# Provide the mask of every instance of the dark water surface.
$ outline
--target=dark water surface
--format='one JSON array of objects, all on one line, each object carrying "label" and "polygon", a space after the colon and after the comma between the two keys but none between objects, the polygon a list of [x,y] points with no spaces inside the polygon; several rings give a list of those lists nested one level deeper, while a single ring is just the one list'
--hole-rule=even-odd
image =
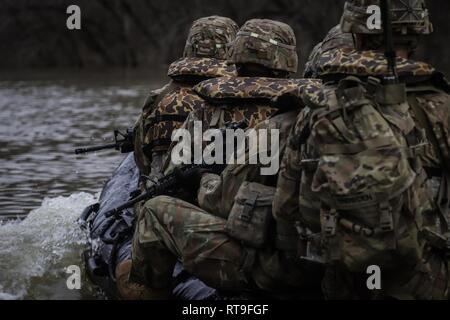
[{"label": "dark water surface", "polygon": [[77,298],[93,298],[90,287],[71,291],[64,285],[67,277],[64,271],[67,266],[73,264],[80,265],[79,255],[86,240],[74,222],[84,207],[94,201],[103,184],[124,156],[114,151],[103,151],[86,155],[77,156],[72,152],[76,147],[110,143],[114,137],[112,131],[116,128],[125,129],[133,124],[139,113],[147,92],[159,86],[163,81],[144,76],[134,77],[133,72],[126,74],[120,72],[79,74],[75,76],[69,73],[48,74],[42,75],[34,72],[23,75],[0,75],[0,221],[0,273],[0,299],[34,298],[38,299]]}]

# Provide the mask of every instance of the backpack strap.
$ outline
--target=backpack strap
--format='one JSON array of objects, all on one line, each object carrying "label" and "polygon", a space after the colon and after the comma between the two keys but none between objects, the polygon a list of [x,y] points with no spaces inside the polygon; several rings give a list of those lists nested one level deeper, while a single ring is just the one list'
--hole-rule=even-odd
[{"label": "backpack strap", "polygon": [[321,229],[323,234],[323,239],[327,244],[327,248],[326,253],[328,261],[336,261],[340,260],[341,256],[340,243],[340,239],[337,233],[337,229],[340,218],[335,208],[331,208],[322,202],[320,212]]},{"label": "backpack strap", "polygon": [[217,128],[221,125],[219,124],[223,125],[225,121],[224,120],[224,112],[223,108],[217,107],[216,107],[213,112],[209,125],[210,128]]}]

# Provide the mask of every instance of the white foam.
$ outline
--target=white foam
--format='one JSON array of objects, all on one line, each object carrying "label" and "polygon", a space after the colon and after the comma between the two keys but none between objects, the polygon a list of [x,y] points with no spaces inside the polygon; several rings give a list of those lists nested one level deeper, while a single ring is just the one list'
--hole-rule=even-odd
[{"label": "white foam", "polygon": [[87,193],[76,193],[68,197],[46,198],[40,207],[30,212],[28,216],[22,221],[7,222],[0,225],[0,299],[55,299],[76,298],[80,293],[70,292],[65,286],[67,275],[64,271],[66,267],[72,264],[81,266],[80,254],[87,240],[85,234],[80,230],[76,221],[85,207],[97,201],[95,196]]}]

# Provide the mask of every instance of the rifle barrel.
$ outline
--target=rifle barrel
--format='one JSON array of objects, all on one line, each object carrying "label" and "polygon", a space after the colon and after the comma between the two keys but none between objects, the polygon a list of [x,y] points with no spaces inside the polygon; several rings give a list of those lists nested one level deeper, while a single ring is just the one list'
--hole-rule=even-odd
[{"label": "rifle barrel", "polygon": [[148,199],[149,197],[150,196],[154,194],[154,190],[153,188],[138,196],[115,208],[110,210],[105,213],[105,217],[110,217],[114,215],[116,215],[120,213],[124,210],[133,207],[135,204]]},{"label": "rifle barrel", "polygon": [[113,149],[117,147],[117,143],[113,143],[111,144],[110,144],[99,146],[92,147],[82,148],[75,149],[75,154],[81,154],[98,151],[108,149]]}]

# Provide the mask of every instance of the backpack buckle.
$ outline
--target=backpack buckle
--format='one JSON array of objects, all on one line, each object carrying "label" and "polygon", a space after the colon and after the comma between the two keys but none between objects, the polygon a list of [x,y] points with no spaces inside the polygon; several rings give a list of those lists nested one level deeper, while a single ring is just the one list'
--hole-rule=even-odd
[{"label": "backpack buckle", "polygon": [[324,231],[326,236],[328,237],[332,237],[336,235],[337,223],[338,219],[336,209],[332,209],[323,215],[325,220],[324,223]]},{"label": "backpack buckle", "polygon": [[247,200],[246,198],[244,205],[242,214],[239,216],[240,220],[241,220],[249,224],[252,218],[253,209],[255,208],[258,195],[255,193],[253,193]]},{"label": "backpack buckle", "polygon": [[380,227],[383,232],[389,232],[394,230],[394,226],[392,214],[392,208],[389,204],[388,202],[382,202],[380,205]]}]

